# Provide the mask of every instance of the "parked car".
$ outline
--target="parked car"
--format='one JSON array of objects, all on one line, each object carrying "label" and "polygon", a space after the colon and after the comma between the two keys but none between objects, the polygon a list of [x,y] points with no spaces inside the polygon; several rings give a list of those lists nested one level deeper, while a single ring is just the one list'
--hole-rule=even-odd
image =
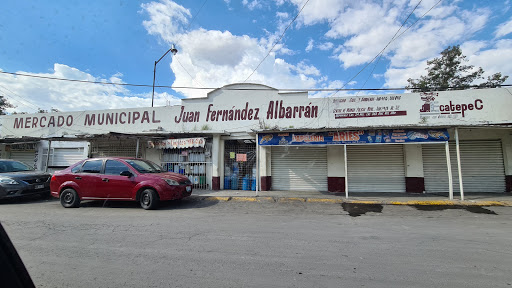
[{"label": "parked car", "polygon": [[42,171],[38,171],[26,164],[18,161],[6,159],[0,159],[0,199],[11,198],[37,194],[45,197],[50,195],[50,174]]},{"label": "parked car", "polygon": [[160,166],[148,160],[133,158],[109,157],[105,158],[93,158],[83,160],[61,171],[55,173],[51,179],[51,195],[59,199],[64,208],[79,207],[81,200],[105,200],[138,201],[143,209],[155,209],[158,205],[159,201],[180,199],[190,196],[192,192],[192,182],[185,176],[171,172],[164,172]]}]

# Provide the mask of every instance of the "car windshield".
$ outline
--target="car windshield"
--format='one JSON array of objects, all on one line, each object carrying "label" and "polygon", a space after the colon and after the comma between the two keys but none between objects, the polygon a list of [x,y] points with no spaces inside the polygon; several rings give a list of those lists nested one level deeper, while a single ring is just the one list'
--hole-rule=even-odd
[{"label": "car windshield", "polygon": [[15,161],[0,161],[0,173],[13,172],[28,171],[32,171],[33,169],[29,166],[21,162]]},{"label": "car windshield", "polygon": [[142,173],[158,173],[162,172],[162,168],[156,164],[150,161],[144,160],[135,160],[131,159],[129,160],[125,160],[126,162],[139,172]]}]

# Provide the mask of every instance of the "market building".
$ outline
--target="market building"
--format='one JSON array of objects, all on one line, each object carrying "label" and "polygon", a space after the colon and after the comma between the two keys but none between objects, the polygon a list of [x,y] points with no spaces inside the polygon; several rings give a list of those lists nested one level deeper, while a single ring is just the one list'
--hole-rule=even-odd
[{"label": "market building", "polygon": [[70,112],[6,115],[0,117],[0,135],[1,157],[16,159],[31,163],[40,169],[59,170],[83,158],[102,156],[119,156],[142,157],[160,164],[167,170],[187,175],[197,188],[206,189],[274,190],[295,191],[430,193],[443,192],[458,193],[463,192],[512,192],[512,117],[509,109],[512,105],[512,89],[501,88],[418,93],[310,98],[307,92],[285,92],[260,84],[232,84],[212,91],[204,98],[183,99],[181,105],[161,107]]}]

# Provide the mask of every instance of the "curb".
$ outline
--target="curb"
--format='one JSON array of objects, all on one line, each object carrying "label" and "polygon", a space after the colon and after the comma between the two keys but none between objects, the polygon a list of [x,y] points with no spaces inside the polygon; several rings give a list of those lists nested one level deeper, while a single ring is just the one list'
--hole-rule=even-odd
[{"label": "curb", "polygon": [[227,201],[238,202],[271,202],[294,203],[314,203],[337,204],[346,203],[366,205],[373,205],[377,204],[382,205],[395,205],[412,206],[416,205],[423,206],[493,206],[512,207],[512,201],[482,201],[468,200],[464,201],[456,200],[414,200],[400,201],[378,200],[360,200],[342,199],[320,198],[292,197],[255,197],[233,196],[192,196],[192,198],[208,201],[229,202]]}]

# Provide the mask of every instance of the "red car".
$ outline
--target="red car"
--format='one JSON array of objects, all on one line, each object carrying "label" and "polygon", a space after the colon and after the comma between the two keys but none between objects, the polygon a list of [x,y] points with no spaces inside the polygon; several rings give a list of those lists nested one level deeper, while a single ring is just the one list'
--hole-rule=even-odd
[{"label": "red car", "polygon": [[62,206],[66,208],[79,207],[81,200],[106,200],[139,201],[142,208],[147,209],[155,209],[158,205],[159,201],[180,199],[190,196],[192,192],[192,182],[185,176],[171,172],[163,172],[159,166],[148,160],[133,158],[109,157],[105,158],[94,158],[83,160],[61,171],[57,172],[52,176],[50,184],[51,195],[60,199]]}]

